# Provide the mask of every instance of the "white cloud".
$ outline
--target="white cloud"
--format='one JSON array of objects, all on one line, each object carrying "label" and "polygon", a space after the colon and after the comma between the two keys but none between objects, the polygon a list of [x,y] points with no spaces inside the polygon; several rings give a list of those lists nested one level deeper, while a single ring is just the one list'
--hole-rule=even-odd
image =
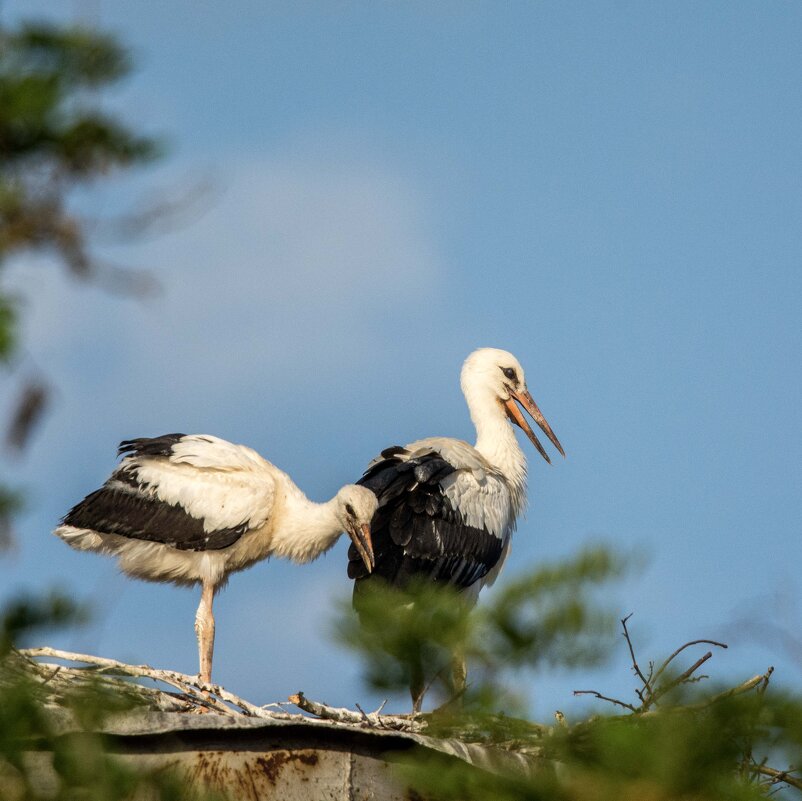
[{"label": "white cloud", "polygon": [[308,152],[239,161],[218,168],[224,188],[213,208],[191,226],[151,242],[113,252],[114,262],[153,265],[164,288],[162,296],[140,305],[70,281],[43,267],[15,267],[9,280],[29,298],[24,337],[31,359],[53,378],[67,404],[77,401],[133,418],[150,413],[156,418],[187,411],[194,401],[207,410],[215,405],[238,406],[233,398],[315,389],[323,393],[349,375],[361,375],[372,368],[406,322],[427,316],[445,282],[442,268],[427,230],[428,209],[413,186],[390,167],[372,158],[311,147]]},{"label": "white cloud", "polygon": [[214,373],[216,383],[228,380],[247,386],[260,382],[252,375],[302,362],[306,368],[298,378],[318,384],[354,358],[363,362],[381,346],[384,316],[399,313],[422,290],[435,293],[441,283],[439,263],[423,232],[423,212],[413,190],[392,173],[373,164],[334,159],[306,161],[298,158],[235,165],[220,204],[181,237],[172,237],[168,250],[152,249],[153,258],[170,262],[163,274],[166,292],[163,302],[150,310],[150,325],[141,332],[143,347],[151,352],[161,346],[163,365],[172,372],[181,363],[200,381]]}]

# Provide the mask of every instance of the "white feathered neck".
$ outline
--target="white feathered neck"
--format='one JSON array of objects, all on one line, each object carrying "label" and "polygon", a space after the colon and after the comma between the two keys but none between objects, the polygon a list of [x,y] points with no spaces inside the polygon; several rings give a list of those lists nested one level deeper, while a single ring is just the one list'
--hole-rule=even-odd
[{"label": "white feathered neck", "polygon": [[462,386],[471,417],[477,431],[476,450],[502,474],[509,484],[516,516],[525,505],[527,468],[525,455],[520,446],[498,398],[481,379],[481,375],[467,373],[462,376]]},{"label": "white feathered neck", "polygon": [[284,557],[299,563],[309,562],[333,547],[343,530],[339,515],[339,504],[336,496],[327,502],[319,503],[312,501],[296,486],[293,484],[284,488],[281,500],[281,512],[272,536],[271,545],[271,555]]}]

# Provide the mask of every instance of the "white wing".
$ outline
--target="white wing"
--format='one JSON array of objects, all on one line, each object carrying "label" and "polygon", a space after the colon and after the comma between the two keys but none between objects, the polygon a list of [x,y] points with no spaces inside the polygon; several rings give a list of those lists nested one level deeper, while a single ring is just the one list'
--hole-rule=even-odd
[{"label": "white wing", "polygon": [[445,437],[430,437],[406,445],[410,458],[434,451],[457,469],[441,481],[441,486],[453,509],[461,514],[468,525],[484,529],[505,541],[513,529],[514,517],[512,501],[509,487],[502,474],[496,469],[470,444],[461,440]]},{"label": "white wing", "polygon": [[124,458],[106,486],[131,484],[131,476],[138,482],[137,492],[183,508],[191,517],[203,520],[206,532],[243,526],[250,529],[262,526],[269,517],[273,506],[277,479],[282,473],[250,448],[208,435],[181,436],[164,455],[151,455],[143,448]]},{"label": "white wing", "polygon": [[405,446],[406,450],[410,451],[410,459],[414,457],[419,452],[435,451],[456,468],[469,470],[479,477],[486,472],[497,473],[494,467],[470,444],[462,440],[446,437],[430,437],[413,442]]},{"label": "white wing", "polygon": [[462,469],[444,478],[441,483],[445,495],[454,509],[459,512],[468,525],[484,529],[505,541],[513,529],[512,508],[509,490],[505,482],[496,475],[491,473],[478,474],[466,469]]}]

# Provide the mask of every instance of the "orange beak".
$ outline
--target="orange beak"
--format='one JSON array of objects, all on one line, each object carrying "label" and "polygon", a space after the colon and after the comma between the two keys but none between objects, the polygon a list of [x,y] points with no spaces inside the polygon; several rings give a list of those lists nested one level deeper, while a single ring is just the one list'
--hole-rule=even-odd
[{"label": "orange beak", "polygon": [[511,391],[511,397],[502,403],[510,420],[521,428],[547,462],[552,462],[528,422],[516,404],[516,400],[527,411],[561,454],[565,457],[565,453],[559,441],[527,389],[520,392]]},{"label": "orange beak", "polygon": [[370,528],[369,524],[363,524],[360,526],[355,526],[353,530],[349,528],[347,532],[354,545],[361,557],[369,574],[375,566],[375,559],[372,542]]}]

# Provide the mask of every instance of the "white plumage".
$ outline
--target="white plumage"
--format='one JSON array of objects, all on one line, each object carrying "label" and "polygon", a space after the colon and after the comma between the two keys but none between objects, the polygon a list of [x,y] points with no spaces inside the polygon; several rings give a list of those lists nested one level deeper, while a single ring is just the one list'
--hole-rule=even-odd
[{"label": "white plumage", "polygon": [[312,560],[333,546],[343,530],[347,531],[368,572],[374,563],[369,525],[378,503],[369,489],[346,484],[331,501],[320,504],[310,501],[287,475],[250,448],[207,435],[173,435],[122,442],[119,452],[125,456],[102,488],[90,494],[66,515],[54,533],[75,548],[116,555],[120,568],[129,575],[147,580],[202,585],[202,597],[196,618],[201,680],[210,683],[214,637],[213,598],[232,572],[242,570],[267,557],[278,556],[302,563]]},{"label": "white plumage", "polygon": [[[372,574],[364,569],[354,548],[350,552],[349,576],[356,579],[354,601],[358,609],[360,584],[382,582],[401,587],[420,579],[456,587],[474,602],[481,588],[494,582],[509,552],[512,532],[526,501],[526,459],[509,422],[519,425],[547,462],[549,458],[516,403],[529,413],[563,456],[563,449],[528,391],[523,369],[512,353],[484,347],[472,353],[462,366],[461,385],[478,435],[475,446],[453,438],[433,437],[386,449],[370,465],[359,483],[375,492],[380,504],[373,521],[372,532],[376,559]],[[415,710],[420,708],[423,692],[423,676],[411,689]],[[464,665],[456,665],[464,681]]]}]

